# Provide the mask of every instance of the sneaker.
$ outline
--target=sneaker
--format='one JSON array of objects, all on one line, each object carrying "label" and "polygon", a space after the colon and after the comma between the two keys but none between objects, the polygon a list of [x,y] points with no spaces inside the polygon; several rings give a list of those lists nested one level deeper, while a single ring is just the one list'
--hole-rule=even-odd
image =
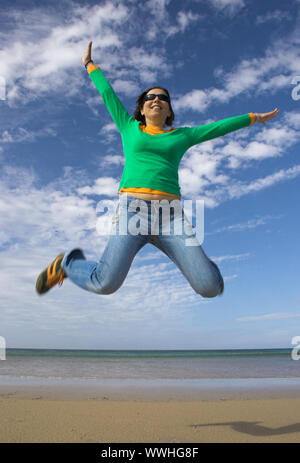
[{"label": "sneaker", "polygon": [[36,284],[36,290],[38,294],[44,294],[54,286],[57,284],[62,285],[63,281],[66,276],[61,266],[61,264],[64,254],[59,254],[55,259],[45,270],[41,272],[37,279]]}]

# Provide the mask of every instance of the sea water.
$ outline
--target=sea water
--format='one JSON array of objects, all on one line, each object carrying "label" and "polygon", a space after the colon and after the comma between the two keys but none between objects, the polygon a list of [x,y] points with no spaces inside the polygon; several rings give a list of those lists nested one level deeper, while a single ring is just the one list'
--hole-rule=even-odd
[{"label": "sea water", "polygon": [[300,377],[300,361],[293,360],[291,356],[291,349],[262,349],[240,350],[68,350],[56,349],[6,349],[6,360],[0,362],[0,376],[48,378],[101,379],[200,379],[225,378],[289,378]]},{"label": "sea water", "polygon": [[300,396],[300,361],[292,360],[291,349],[214,350],[95,350],[7,349],[6,360],[0,362],[0,386],[6,387],[6,391],[16,386],[35,387],[38,392],[44,388],[63,386],[69,391],[73,388],[89,389],[96,396],[98,391],[108,396],[122,388],[137,398],[142,391],[151,391],[152,395],[166,395],[178,398],[183,392],[191,397],[217,397],[230,396],[229,391],[235,396],[249,396],[255,391],[264,391],[269,398],[276,391],[288,391]]}]

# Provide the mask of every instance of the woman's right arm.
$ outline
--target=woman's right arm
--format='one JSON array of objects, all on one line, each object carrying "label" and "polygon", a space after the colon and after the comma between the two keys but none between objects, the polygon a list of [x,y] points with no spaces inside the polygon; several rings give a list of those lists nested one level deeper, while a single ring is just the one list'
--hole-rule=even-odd
[{"label": "woman's right arm", "polygon": [[89,42],[88,48],[86,50],[82,58],[82,62],[85,66],[88,72],[91,79],[101,95],[104,103],[106,106],[119,131],[121,132],[126,129],[129,123],[133,120],[115,93],[113,89],[99,67],[94,65],[91,56],[91,52],[92,42]]}]

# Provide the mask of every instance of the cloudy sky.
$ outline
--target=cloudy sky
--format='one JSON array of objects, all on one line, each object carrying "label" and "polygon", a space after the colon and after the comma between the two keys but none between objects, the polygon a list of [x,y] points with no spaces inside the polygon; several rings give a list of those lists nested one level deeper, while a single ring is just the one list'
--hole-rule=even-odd
[{"label": "cloudy sky", "polygon": [[[0,61],[0,311],[0,335],[6,338],[7,347],[125,349],[206,349],[272,347],[291,347],[291,338],[300,334],[299,256],[300,92],[296,86],[300,79],[300,1],[229,0],[69,1],[5,0],[1,2]],[[79,245],[90,259],[99,260],[108,239],[97,232],[97,204],[103,199],[115,201],[124,163],[119,135],[99,95],[80,60],[91,39],[93,43],[93,60],[100,66],[129,112],[133,112],[137,95],[150,85],[163,85],[170,90],[176,117],[174,127],[199,125],[250,112],[267,112],[279,107],[279,116],[265,125],[258,124],[194,147],[184,155],[179,173],[183,199],[205,199],[205,227],[204,250],[219,266],[225,281],[224,296],[206,300],[195,293],[173,263],[153,246],[147,245],[138,254],[122,287],[112,295],[102,296],[86,292],[66,280],[61,288],[56,287],[42,298],[34,292],[37,274],[59,253]]]}]

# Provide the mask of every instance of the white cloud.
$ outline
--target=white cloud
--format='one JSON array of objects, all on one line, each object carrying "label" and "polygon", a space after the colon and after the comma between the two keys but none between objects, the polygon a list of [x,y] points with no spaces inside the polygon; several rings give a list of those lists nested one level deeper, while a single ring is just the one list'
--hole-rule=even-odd
[{"label": "white cloud", "polygon": [[[52,347],[55,341],[55,348],[82,347],[89,345],[98,348],[143,348],[148,336],[148,346],[153,348],[155,343],[151,334],[163,329],[164,324],[170,330],[170,324],[180,324],[182,330],[182,320],[193,308],[208,303],[193,291],[172,262],[160,264],[154,266],[138,265],[134,262],[122,287],[114,294],[103,296],[84,291],[66,279],[61,288],[56,287],[43,297],[37,296],[34,287],[37,276],[63,248],[56,245],[52,240],[39,247],[23,247],[19,249],[10,248],[1,252],[1,333],[5,333],[9,346]],[[101,255],[101,248],[96,249],[94,241],[90,241],[89,248],[94,248],[95,255],[91,256],[90,260],[98,261]],[[119,331],[123,333],[124,339],[115,334]],[[138,339],[145,334],[145,340]],[[155,293],[155,298],[148,296]]]},{"label": "white cloud", "polygon": [[124,80],[118,79],[114,81],[112,85],[116,93],[122,93],[126,95],[127,96],[136,96],[139,91],[139,87],[137,86],[135,82],[128,80]]},{"label": "white cloud", "polygon": [[200,19],[198,18],[204,17],[198,14],[194,13],[191,11],[179,11],[177,15],[177,23],[178,24],[169,26],[167,30],[167,34],[168,36],[172,36],[178,33],[183,33],[186,29],[188,27],[194,22],[198,20]]},{"label": "white cloud", "polygon": [[100,130],[101,140],[101,141],[105,143],[110,144],[117,138],[115,137],[119,137],[119,132],[114,122],[110,122],[102,126]]},{"label": "white cloud", "polygon": [[217,233],[222,233],[225,231],[235,232],[236,231],[242,231],[250,229],[256,228],[259,226],[267,224],[270,220],[276,219],[280,219],[282,217],[280,216],[263,216],[265,217],[261,217],[253,219],[249,219],[248,221],[240,223],[229,225],[224,226],[214,230],[212,232],[206,233],[209,235]]},{"label": "white cloud", "polygon": [[227,192],[230,198],[238,198],[245,195],[250,193],[259,191],[272,186],[280,182],[289,180],[295,178],[300,175],[300,165],[296,165],[288,169],[282,169],[274,173],[261,178],[259,178],[248,183],[242,182],[237,182],[229,187]]},{"label": "white cloud", "polygon": [[144,7],[151,13],[160,21],[162,21],[166,19],[168,15],[168,10],[171,0],[149,0],[145,3]]},{"label": "white cloud", "polygon": [[[224,185],[217,186],[214,184],[212,179],[208,180],[187,169],[181,169],[182,191],[184,197],[195,197],[201,195],[201,197],[205,203],[205,207],[212,208],[216,207],[223,202],[233,199],[236,199],[254,192],[257,192],[275,185],[281,182],[293,179],[300,175],[300,164],[287,169],[282,169],[272,174],[247,182],[243,182],[233,178]],[[189,178],[191,182],[187,182]]]},{"label": "white cloud", "polygon": [[177,20],[179,24],[181,33],[182,32],[184,32],[186,28],[190,25],[190,23],[199,19],[199,14],[196,14],[191,11],[180,11],[177,16]]},{"label": "white cloud", "polygon": [[96,179],[93,186],[87,186],[78,188],[77,192],[81,195],[97,195],[101,196],[101,195],[114,197],[116,194],[118,190],[119,182],[115,178],[109,177],[101,177],[97,179]]},{"label": "white cloud", "polygon": [[[8,43],[5,35],[0,36],[2,48],[0,55],[3,66],[1,71],[7,82],[7,105],[25,104],[38,96],[44,96],[48,93],[56,94],[57,92],[66,96],[77,96],[81,87],[86,85],[85,71],[81,63],[81,56],[91,38],[101,36],[101,41],[93,40],[93,56],[95,60],[100,59],[103,69],[113,77],[118,76],[114,83],[116,90],[129,96],[135,95],[139,86],[136,82],[137,77],[144,83],[153,83],[157,78],[158,74],[168,76],[172,68],[163,46],[158,54],[147,50],[145,46],[132,46],[127,44],[128,38],[124,24],[133,15],[138,15],[138,8],[132,12],[125,5],[111,2],[102,5],[80,6],[72,4],[68,13],[72,21],[57,18],[56,12],[49,7],[45,10],[39,7],[24,13],[22,17],[14,8],[5,13],[14,23],[14,41]],[[223,84],[221,88],[194,89],[173,102],[175,109],[187,110],[191,109],[202,112],[211,104],[220,102],[224,103],[243,92],[254,89],[256,93],[263,91],[276,91],[286,86],[290,73],[299,69],[299,50],[297,33],[270,46],[263,57],[245,60],[237,64],[232,71],[225,73],[220,67],[215,74]],[[158,1],[159,14],[154,2],[148,2],[144,7],[155,16],[156,23],[149,21],[156,31],[154,37],[159,33],[163,37],[182,32],[192,23],[196,23],[202,17],[191,11],[179,11],[175,26],[171,21],[168,11],[169,1]],[[230,11],[234,11],[244,6],[243,0],[210,0],[214,7]],[[96,112],[96,108],[92,106],[92,111]]]},{"label": "white cloud", "polygon": [[280,22],[287,19],[287,20],[291,20],[292,18],[289,12],[283,10],[275,9],[276,10],[269,11],[263,15],[261,15],[257,16],[256,20],[256,24],[263,24],[269,21],[276,21]]},{"label": "white cloud", "polygon": [[218,10],[224,11],[224,12],[229,14],[231,16],[238,12],[239,10],[245,6],[245,4],[244,0],[209,0],[212,6]]},{"label": "white cloud", "polygon": [[[262,144],[269,146],[279,147],[281,151],[284,147],[286,148],[298,142],[299,137],[299,133],[291,127],[290,128],[287,124],[282,127],[277,126],[273,127],[271,126],[260,131],[256,136],[257,143]],[[296,120],[293,122],[296,123]]]},{"label": "white cloud", "polygon": [[233,280],[239,277],[238,276],[237,274],[236,274],[232,274],[234,275],[228,275],[223,277],[223,278],[225,282]]},{"label": "white cloud", "polygon": [[244,254],[230,255],[220,256],[216,257],[212,256],[211,259],[215,262],[217,263],[230,260],[230,261],[235,260],[239,260],[247,258],[250,256],[250,253],[242,253]]},{"label": "white cloud", "polygon": [[101,132],[103,132],[105,134],[111,133],[112,132],[119,133],[115,123],[113,122],[111,122],[106,124],[101,127]]},{"label": "white cloud", "polygon": [[93,96],[87,97],[85,101],[89,108],[96,117],[99,117],[99,108],[103,105],[103,101],[100,95],[96,95],[98,96]]},{"label": "white cloud", "polygon": [[164,58],[163,53],[157,54],[152,52],[148,52],[142,47],[138,47],[134,46],[128,51],[127,56],[126,62],[129,67],[139,74],[141,79],[146,82],[153,82],[155,79],[158,72],[161,74],[167,74],[170,70],[170,66]]},{"label": "white cloud", "polygon": [[235,141],[231,141],[220,151],[225,155],[229,157],[229,164],[231,168],[235,168],[239,167],[244,160],[248,161],[253,160],[260,160],[274,157],[279,156],[282,152],[282,148],[278,146],[273,146],[267,143],[257,141],[253,141],[243,145]]},{"label": "white cloud", "polygon": [[86,238],[91,232],[95,231],[96,215],[94,202],[86,197],[80,197],[70,190],[70,185],[65,189],[69,192],[63,192],[62,184],[58,190],[50,184],[41,189],[36,186],[37,180],[32,170],[5,167],[2,174],[3,178],[0,185],[1,196],[0,205],[2,246],[15,243],[33,246],[38,246],[53,239],[56,243],[63,242],[77,242]]},{"label": "white cloud", "polygon": [[[220,83],[219,88],[213,87],[202,89],[196,89],[181,96],[174,102],[174,107],[187,111],[191,109],[195,111],[202,112],[209,106],[214,103],[227,103],[233,98],[243,93],[252,91],[256,96],[267,91],[273,94],[282,89],[291,86],[291,76],[299,74],[300,59],[299,44],[299,34],[296,28],[289,36],[279,39],[267,48],[263,56],[243,60],[235,65],[231,71],[226,72],[220,67],[216,68],[214,75]],[[252,111],[257,112],[265,112],[269,109],[262,111],[253,108]]]},{"label": "white cloud", "polygon": [[292,111],[284,114],[284,119],[287,125],[293,128],[294,129],[299,130],[300,128],[300,112]]},{"label": "white cloud", "polygon": [[101,167],[113,166],[117,166],[124,165],[125,163],[125,159],[123,154],[121,155],[107,155],[102,158],[101,159],[100,161]]},{"label": "white cloud", "polygon": [[290,75],[286,75],[278,73],[280,74],[273,76],[268,76],[261,80],[259,83],[258,87],[261,92],[265,92],[268,91],[270,95],[276,93],[278,90],[289,87],[291,83],[291,79]]},{"label": "white cloud", "polygon": [[52,136],[53,137],[57,135],[56,131],[50,127],[46,127],[37,131],[32,131],[22,127],[18,127],[18,129],[13,133],[12,131],[6,130],[3,131],[0,139],[0,143],[13,143],[30,142],[34,142],[37,138],[42,137]]},{"label": "white cloud", "polygon": [[211,101],[211,98],[208,91],[200,90],[194,90],[189,92],[182,97],[173,100],[172,105],[174,110],[185,110],[192,109],[199,112],[203,112],[209,105]]},{"label": "white cloud", "polygon": [[[79,6],[71,2],[65,12],[66,17],[59,15],[51,5],[46,8],[35,8],[31,10],[23,10],[22,15],[12,7],[3,13],[6,19],[11,21],[14,29],[14,39],[9,41],[6,34],[0,34],[1,49],[0,56],[2,64],[1,74],[6,80],[6,104],[13,106],[27,103],[32,100],[50,94],[61,94],[68,97],[80,94],[79,88],[86,85],[86,72],[81,62],[81,58],[90,40],[93,40],[92,57],[112,78],[117,77],[114,83],[116,90],[129,96],[135,95],[138,88],[137,79],[147,82],[155,78],[158,70],[160,75],[170,73],[170,66],[163,54],[163,50],[157,53],[147,51],[145,46],[132,46],[126,42],[131,39],[126,30],[126,21],[129,29],[132,23],[128,22],[132,15],[138,16],[138,7],[132,11],[124,4],[113,2],[107,2],[101,5],[93,5]],[[188,21],[194,20],[194,16],[187,14],[186,19],[180,15],[181,28],[184,28]],[[126,78],[122,77],[126,72]]]},{"label": "white cloud", "polygon": [[279,320],[300,318],[300,313],[271,313],[267,314],[254,316],[244,317],[237,318],[236,321],[242,322],[261,321]]},{"label": "white cloud", "polygon": [[[123,320],[146,320],[155,316],[158,320],[177,319],[186,309],[184,303],[199,304],[201,299],[191,288],[174,264],[158,252],[150,258],[162,256],[164,261],[133,266],[122,288],[115,294],[108,296],[97,296],[84,292],[66,280],[62,289],[54,289],[48,298],[38,298],[34,290],[35,281],[38,274],[58,253],[78,246],[89,251],[85,254],[92,260],[98,260],[107,242],[107,237],[99,236],[96,229],[97,214],[95,201],[76,193],[76,183],[65,188],[68,193],[56,188],[64,179],[58,180],[57,185],[49,184],[41,188],[37,187],[38,180],[34,172],[25,169],[5,168],[0,186],[0,206],[1,224],[0,243],[1,263],[0,276],[1,284],[2,326],[12,323],[16,331],[16,313],[19,321],[27,317],[32,329],[46,330],[55,335],[58,327],[67,320],[69,333],[76,332],[84,326],[95,323],[100,325]],[[93,194],[100,187],[101,194],[115,179],[98,179],[90,190],[83,188],[86,193]],[[74,309],[74,297],[79,307],[85,307],[79,315]],[[47,327],[44,323],[40,308],[47,311]],[[153,293],[157,296],[153,299],[148,295]],[[168,285],[164,278],[168,273]],[[101,311],[98,307],[100,299]],[[17,286],[18,292],[13,291]]]},{"label": "white cloud", "polygon": [[[241,168],[246,169],[250,167],[255,163],[268,159],[284,155],[288,148],[296,144],[300,138],[300,133],[297,129],[299,122],[296,113],[283,113],[283,123],[275,120],[269,122],[266,126],[252,126],[218,139],[214,139],[191,148],[184,156],[179,172],[179,176],[182,192],[185,197],[200,195],[205,201],[207,207],[212,208],[229,199],[237,198],[255,191],[258,191],[273,185],[281,181],[285,181],[294,178],[299,175],[299,166],[295,166],[288,169],[283,169],[270,175],[247,182],[242,182],[232,176],[232,172]],[[250,131],[255,133],[251,135],[251,141],[249,142]],[[241,132],[247,132],[244,137]]]},{"label": "white cloud", "polygon": [[[112,345],[111,332],[121,323],[127,334],[123,341],[128,348],[129,340],[138,323],[148,327],[152,324],[180,322],[185,312],[207,302],[194,292],[175,265],[159,251],[150,253],[147,258],[133,263],[125,282],[118,292],[108,296],[101,296],[83,291],[66,278],[62,288],[55,287],[46,297],[38,297],[34,289],[37,276],[51,261],[59,253],[80,246],[89,260],[98,261],[105,246],[108,238],[99,236],[96,231],[96,203],[85,196],[78,196],[75,183],[65,188],[65,192],[55,186],[65,183],[65,178],[58,179],[56,183],[38,187],[38,179],[32,170],[10,168],[6,167],[2,174],[3,178],[0,185],[0,206],[1,224],[0,243],[1,265],[0,271],[1,291],[1,329],[7,338],[10,346],[15,346],[19,343],[32,347],[52,347],[54,338],[56,347],[71,347],[65,344],[73,342],[75,347],[86,345],[87,338],[99,348]],[[130,348],[143,345],[135,337]],[[100,188],[102,194],[106,183],[106,178]],[[99,181],[90,190],[97,189]],[[30,333],[30,338],[26,339],[26,333]],[[148,295],[155,294],[155,298]],[[122,348],[122,341],[118,347]]]},{"label": "white cloud", "polygon": [[[3,60],[2,74],[5,78],[7,83],[7,98],[8,104],[12,104],[17,99],[21,99],[24,103],[37,96],[50,92],[63,92],[68,95],[78,91],[78,87],[82,84],[83,73],[81,61],[81,57],[91,37],[96,37],[100,34],[102,40],[93,44],[94,55],[106,56],[106,49],[112,46],[120,46],[123,42],[118,36],[118,26],[122,24],[126,18],[128,9],[123,5],[116,6],[109,2],[103,5],[80,7],[70,3],[72,9],[72,21],[66,21],[63,16],[57,16],[55,10],[50,7],[46,9],[40,8],[22,12],[22,16],[12,8],[2,13],[14,21],[14,40],[6,43],[2,43],[1,61]],[[76,73],[70,74],[69,69],[79,69]]]},{"label": "white cloud", "polygon": [[177,13],[176,20],[172,22],[170,11],[170,0],[151,0],[142,4],[142,8],[148,11],[150,18],[148,24],[143,24],[143,34],[148,41],[154,41],[159,37],[161,41],[170,37],[174,37],[175,34],[182,33],[189,27],[196,23],[198,20],[203,18],[204,16],[189,10],[181,10]]}]

